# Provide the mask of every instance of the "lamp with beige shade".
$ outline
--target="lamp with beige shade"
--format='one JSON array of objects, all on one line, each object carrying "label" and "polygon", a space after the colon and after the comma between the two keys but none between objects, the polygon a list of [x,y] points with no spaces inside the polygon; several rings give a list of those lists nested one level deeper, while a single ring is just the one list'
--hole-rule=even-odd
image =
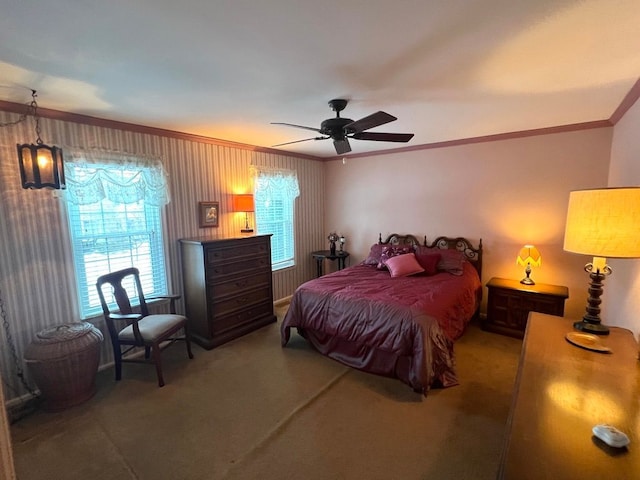
[{"label": "lamp with beige shade", "polygon": [[600,314],[601,296],[603,292],[603,280],[613,272],[607,262],[607,258],[640,258],[640,187],[619,187],[576,191],[570,192],[564,240],[564,251],[593,256],[593,261],[586,264],[584,268],[589,274],[591,280],[588,292],[589,296],[585,314],[582,321],[574,323],[575,329],[599,335],[608,335],[609,328],[601,323]]}]

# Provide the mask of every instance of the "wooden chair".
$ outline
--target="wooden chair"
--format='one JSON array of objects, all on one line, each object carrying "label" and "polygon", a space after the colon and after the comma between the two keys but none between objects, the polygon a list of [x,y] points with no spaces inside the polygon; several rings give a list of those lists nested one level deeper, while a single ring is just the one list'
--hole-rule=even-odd
[{"label": "wooden chair", "polygon": [[[128,268],[100,276],[96,284],[114,352],[116,381],[121,380],[122,362],[147,363],[155,364],[159,387],[164,386],[161,351],[179,340],[185,341],[189,358],[193,358],[187,320],[185,316],[175,314],[175,300],[180,298],[179,294],[156,297],[154,299],[170,299],[170,314],[149,314],[140,279],[138,268]],[[111,311],[104,292],[106,286],[111,286],[111,294],[118,308],[117,313]],[[137,356],[124,357],[127,353],[138,347],[144,347],[144,359]],[[179,337],[178,332],[184,330],[184,336]],[[132,306],[137,304],[135,311]]]}]

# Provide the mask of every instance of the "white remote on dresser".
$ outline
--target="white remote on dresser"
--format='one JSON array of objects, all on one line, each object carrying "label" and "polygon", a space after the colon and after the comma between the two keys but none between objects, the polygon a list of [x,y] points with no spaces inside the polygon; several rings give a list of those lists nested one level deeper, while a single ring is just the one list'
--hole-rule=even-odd
[{"label": "white remote on dresser", "polygon": [[593,427],[592,431],[595,436],[612,447],[621,448],[626,446],[631,442],[625,433],[610,425],[606,424],[601,424]]}]

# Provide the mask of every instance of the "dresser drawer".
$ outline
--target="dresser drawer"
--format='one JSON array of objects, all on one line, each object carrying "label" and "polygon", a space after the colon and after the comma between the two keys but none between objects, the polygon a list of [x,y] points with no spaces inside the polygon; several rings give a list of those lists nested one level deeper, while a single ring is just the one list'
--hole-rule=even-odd
[{"label": "dresser drawer", "polygon": [[207,265],[206,269],[206,273],[208,281],[213,281],[218,282],[228,280],[224,277],[236,274],[250,273],[260,269],[271,269],[271,265],[270,258],[263,256],[262,257],[250,258],[228,263],[220,263]]},{"label": "dresser drawer", "polygon": [[240,259],[246,258],[251,259],[258,257],[263,259],[268,258],[269,250],[268,244],[263,241],[249,241],[242,245],[242,248],[238,248],[233,243],[229,243],[228,246],[211,246],[205,247],[205,261],[207,265],[214,265],[229,262],[234,262]]},{"label": "dresser drawer", "polygon": [[232,296],[220,301],[216,298],[212,299],[211,310],[214,319],[216,318],[237,310],[245,308],[263,301],[267,298],[271,298],[271,286],[265,287],[242,292],[238,295]]},{"label": "dresser drawer", "polygon": [[254,289],[260,287],[270,287],[272,279],[272,273],[270,269],[250,275],[239,275],[234,278],[224,277],[225,281],[221,281],[221,277],[213,277],[211,283],[208,287],[208,297],[217,300],[231,295],[235,295],[243,291]]},{"label": "dresser drawer", "polygon": [[241,327],[255,321],[256,318],[267,317],[273,315],[273,305],[269,302],[263,302],[258,304],[250,306],[235,312],[221,316],[217,316],[211,321],[212,335],[218,335]]}]

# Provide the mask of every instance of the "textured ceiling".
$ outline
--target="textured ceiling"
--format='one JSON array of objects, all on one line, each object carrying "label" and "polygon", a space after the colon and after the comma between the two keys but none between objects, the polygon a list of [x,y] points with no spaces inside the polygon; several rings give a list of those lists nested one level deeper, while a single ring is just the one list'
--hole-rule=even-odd
[{"label": "textured ceiling", "polygon": [[[321,121],[334,116],[327,103],[332,97],[351,100],[342,116],[355,120],[382,109],[399,119],[372,131],[416,133],[409,144],[351,140],[352,153],[357,153],[608,119],[640,76],[640,0],[322,0],[132,0],[90,1],[58,0],[1,0],[0,31],[0,100],[28,103],[31,88],[38,90],[38,104],[43,107],[267,147],[314,136],[313,132],[269,123],[278,121],[319,128]],[[330,141],[310,141],[279,147],[289,151],[327,157],[336,155]]]}]

